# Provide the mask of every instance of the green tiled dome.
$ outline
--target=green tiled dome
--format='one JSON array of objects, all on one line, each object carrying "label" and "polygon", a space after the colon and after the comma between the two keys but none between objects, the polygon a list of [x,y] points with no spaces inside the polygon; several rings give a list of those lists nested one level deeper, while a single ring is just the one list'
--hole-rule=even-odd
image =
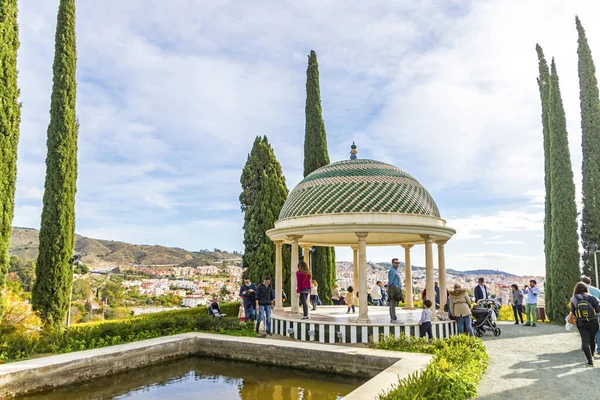
[{"label": "green tiled dome", "polygon": [[309,175],[293,189],[280,212],[279,219],[326,214],[361,213],[392,213],[413,214],[440,217],[439,210],[432,197],[422,185],[409,174],[392,165],[373,160],[358,159],[337,162],[318,169]]}]

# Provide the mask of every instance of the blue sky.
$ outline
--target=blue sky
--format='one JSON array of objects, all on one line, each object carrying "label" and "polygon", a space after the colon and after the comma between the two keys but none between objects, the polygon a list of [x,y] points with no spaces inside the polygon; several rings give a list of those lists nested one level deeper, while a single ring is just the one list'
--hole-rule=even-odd
[{"label": "blue sky", "polygon": [[[318,52],[323,106],[331,161],[348,159],[351,141],[356,141],[360,157],[390,162],[412,174],[431,192],[444,218],[459,232],[447,246],[447,266],[455,269],[494,268],[520,274],[543,274],[543,160],[535,43],[540,42],[548,58],[555,55],[567,114],[573,165],[579,201],[581,161],[575,14],[580,16],[596,59],[600,63],[600,29],[595,22],[600,6],[596,1],[565,2],[558,0],[483,2],[449,1],[444,8],[436,1],[405,2],[373,1],[355,4],[329,1],[198,2],[190,0],[78,1],[77,18],[78,56],[79,173],[76,212],[76,232],[92,237],[197,249],[242,250],[242,215],[239,208],[240,174],[256,135],[268,135],[291,189],[302,179],[306,61],[311,48]],[[14,226],[39,227],[44,178],[45,145],[51,85],[57,0],[20,1],[19,80],[23,105]],[[380,262],[403,254],[402,248],[370,248],[367,259]],[[423,264],[424,249],[413,249],[413,263]],[[351,260],[350,249],[338,249],[338,260]]]}]

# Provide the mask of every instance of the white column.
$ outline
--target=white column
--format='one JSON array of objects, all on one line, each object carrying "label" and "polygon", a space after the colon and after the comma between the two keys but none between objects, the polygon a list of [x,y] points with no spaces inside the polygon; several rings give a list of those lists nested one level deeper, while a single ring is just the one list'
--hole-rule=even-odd
[{"label": "white column", "polygon": [[367,233],[356,233],[358,239],[359,271],[359,315],[357,322],[365,323],[369,322],[368,313],[368,304],[367,299],[368,295],[367,290],[367,274],[366,241]]},{"label": "white column", "polygon": [[356,247],[352,247],[353,253],[353,286],[355,293],[358,289],[359,281],[359,268],[358,270],[359,259],[358,248]]},{"label": "white column", "polygon": [[283,307],[282,292],[283,288],[282,267],[282,251],[283,241],[275,241],[276,249],[276,261],[275,284],[275,294],[276,298],[274,311],[283,311]]},{"label": "white column", "polygon": [[425,250],[426,272],[426,295],[428,299],[432,299],[432,307],[431,309],[435,316],[435,300],[434,275],[433,252],[432,243],[433,245],[433,238],[427,234],[422,236],[425,241]]},{"label": "white column", "polygon": [[297,292],[297,285],[296,272],[298,271],[299,255],[298,240],[302,236],[291,236],[292,243],[291,260],[291,287],[290,291],[291,307],[291,313],[298,313],[299,309],[299,298]]},{"label": "white column", "polygon": [[440,298],[440,311],[443,311],[446,303],[447,297],[446,267],[445,264],[445,255],[444,246],[447,241],[445,240],[440,240],[436,242],[438,246],[438,262],[439,276]]},{"label": "white column", "polygon": [[415,245],[409,244],[405,244],[401,246],[405,249],[405,284],[406,294],[405,309],[414,309],[413,300],[413,292],[414,292],[413,288],[412,273],[411,262],[410,249]]}]

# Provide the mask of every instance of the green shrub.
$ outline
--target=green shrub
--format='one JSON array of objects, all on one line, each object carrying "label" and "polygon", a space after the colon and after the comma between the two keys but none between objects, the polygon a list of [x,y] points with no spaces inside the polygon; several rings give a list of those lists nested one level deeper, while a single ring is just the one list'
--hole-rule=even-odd
[{"label": "green shrub", "polygon": [[36,354],[51,354],[72,352],[131,342],[163,336],[195,331],[213,332],[230,335],[243,336],[255,336],[254,328],[252,323],[240,323],[237,317],[238,303],[222,304],[221,311],[228,315],[224,318],[214,318],[208,315],[207,308],[203,306],[195,308],[140,315],[126,318],[85,323],[73,325],[66,330],[58,325],[47,325],[39,338],[32,341],[25,341],[17,336],[8,341],[3,338],[0,342],[0,361],[12,361],[29,357]]},{"label": "green shrub", "polygon": [[469,399],[477,396],[477,388],[488,365],[488,358],[485,346],[481,340],[477,338],[461,335],[442,340],[437,339],[429,343],[422,339],[408,338],[404,336],[397,338],[383,339],[373,346],[382,349],[390,350],[419,352],[433,354],[433,359],[422,372],[417,372],[401,380],[389,393],[380,395],[380,400],[412,400],[429,399],[434,400],[451,399],[456,400]]}]

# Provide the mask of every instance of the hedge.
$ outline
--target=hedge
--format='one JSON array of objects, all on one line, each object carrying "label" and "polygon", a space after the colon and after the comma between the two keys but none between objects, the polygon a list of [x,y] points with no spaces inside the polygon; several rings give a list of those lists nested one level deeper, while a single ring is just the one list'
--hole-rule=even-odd
[{"label": "hedge", "polygon": [[442,340],[435,339],[428,343],[426,339],[402,336],[386,338],[382,337],[379,343],[371,345],[377,348],[389,350],[428,353],[433,355],[433,359],[422,372],[417,372],[399,381],[397,385],[390,391],[379,396],[379,400],[419,400],[424,399],[437,400],[448,399],[459,400],[477,397],[477,388],[488,365],[488,357],[485,346],[479,338],[461,335]]},{"label": "hedge", "polygon": [[158,337],[194,331],[214,332],[231,335],[244,336],[255,336],[254,328],[252,323],[240,323],[237,317],[238,313],[239,303],[220,304],[221,311],[228,316],[224,318],[214,318],[208,315],[206,306],[182,310],[169,311],[135,316],[123,319],[93,322],[73,325],[66,330],[54,327],[48,326],[39,339],[33,340],[27,340],[17,337],[4,338],[0,339],[0,362],[13,361],[30,357],[39,354],[51,354],[72,352],[131,342]]},{"label": "hedge", "polygon": [[[498,321],[515,321],[512,306],[506,305],[502,305],[499,311]],[[525,305],[523,305],[523,318],[524,322],[526,320]],[[548,320],[544,321],[538,319],[537,322],[548,322]]]}]

